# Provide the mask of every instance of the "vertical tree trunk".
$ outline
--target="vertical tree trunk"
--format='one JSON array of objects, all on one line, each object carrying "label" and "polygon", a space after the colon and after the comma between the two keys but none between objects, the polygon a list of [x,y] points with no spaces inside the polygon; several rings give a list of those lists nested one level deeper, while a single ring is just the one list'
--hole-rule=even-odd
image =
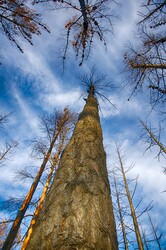
[{"label": "vertical tree trunk", "polygon": [[33,229],[38,217],[39,213],[41,210],[45,199],[49,188],[50,186],[51,181],[53,177],[53,173],[57,165],[61,154],[64,147],[64,139],[65,141],[67,130],[66,132],[64,131],[62,135],[62,138],[57,151],[56,155],[55,155],[52,163],[50,168],[50,172],[49,173],[42,193],[38,204],[34,213],[34,215],[31,221],[25,238],[22,245],[21,250],[25,250],[26,249],[29,242],[30,238],[33,233]]},{"label": "vertical tree trunk", "polygon": [[144,245],[146,249],[146,250],[150,250],[148,245],[148,241],[144,230],[142,230],[142,233],[144,241]]},{"label": "vertical tree trunk", "polygon": [[117,152],[120,164],[121,171],[123,178],[125,188],[127,197],[129,204],[131,212],[131,214],[133,221],[135,232],[137,240],[138,248],[140,250],[144,250],[143,244],[140,232],[138,223],[137,218],[135,211],[135,210],[132,199],[130,193],[128,185],[126,178],[124,169],[120,153],[118,148],[117,147]]},{"label": "vertical tree trunk", "polygon": [[152,229],[153,234],[155,238],[155,240],[159,250],[162,250],[161,243],[160,242],[161,234],[160,237],[157,235],[157,232],[155,227],[153,223],[149,213],[148,214],[149,221]]},{"label": "vertical tree trunk", "polygon": [[82,113],[80,115],[72,137],[65,149],[60,160],[59,166],[53,183],[47,196],[44,204],[34,228],[34,231],[27,247],[28,250],[44,250],[48,249],[67,250],[73,249],[82,250],[94,249],[97,250],[118,250],[116,234],[116,230],[110,193],[110,189],[106,167],[106,157],[103,146],[102,139],[102,134],[98,112],[98,106],[97,101],[94,97],[94,89],[91,87],[87,101]]},{"label": "vertical tree trunk", "polygon": [[118,209],[120,220],[121,227],[123,236],[124,245],[124,249],[126,250],[130,249],[128,247],[128,244],[126,230],[124,221],[121,207],[119,194],[118,190],[117,185],[115,174],[113,176],[114,180],[114,184],[116,196],[117,199]]},{"label": "vertical tree trunk", "polygon": [[48,150],[45,156],[37,174],[26,196],[19,210],[11,228],[9,232],[3,245],[2,250],[10,250],[13,244],[15,238],[17,234],[20,227],[22,221],[30,203],[38,185],[41,177],[45,169],[45,168],[50,156],[55,143],[66,121],[68,115],[68,111],[66,110],[59,124],[59,126],[53,137]]}]

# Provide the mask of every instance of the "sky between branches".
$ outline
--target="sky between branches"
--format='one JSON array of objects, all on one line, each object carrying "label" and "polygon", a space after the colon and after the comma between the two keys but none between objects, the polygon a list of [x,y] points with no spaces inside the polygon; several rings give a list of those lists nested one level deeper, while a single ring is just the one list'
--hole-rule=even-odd
[{"label": "sky between branches", "polygon": [[[166,200],[166,196],[163,192],[166,188],[165,181],[165,177],[162,173],[162,167],[164,167],[164,160],[161,159],[159,162],[155,159],[156,149],[151,152],[144,153],[146,147],[140,139],[141,130],[138,118],[146,121],[147,117],[156,127],[160,118],[155,111],[151,113],[151,109],[146,93],[141,93],[127,101],[131,93],[130,87],[121,87],[126,84],[124,76],[121,72],[123,68],[123,53],[129,41],[134,42],[134,37],[137,28],[135,24],[139,18],[138,13],[141,1],[126,0],[128,1],[121,1],[121,6],[116,6],[116,11],[118,18],[113,20],[114,26],[114,34],[108,34],[106,48],[101,44],[99,40],[94,40],[93,47],[89,60],[79,67],[75,59],[75,55],[71,50],[67,59],[65,71],[62,76],[62,70],[59,52],[64,41],[65,37],[63,36],[67,13],[60,11],[47,11],[43,7],[43,19],[50,28],[51,34],[44,32],[38,37],[33,37],[34,46],[21,42],[24,54],[22,54],[0,33],[2,64],[0,67],[0,105],[2,113],[14,112],[5,127],[0,131],[1,143],[7,138],[18,140],[20,144],[12,158],[6,162],[6,166],[1,168],[0,183],[1,193],[0,198],[2,202],[9,195],[15,194],[20,195],[25,194],[30,184],[14,182],[14,174],[16,170],[29,165],[34,165],[34,161],[29,157],[30,149],[26,144],[26,140],[40,133],[38,127],[39,120],[38,117],[45,111],[51,112],[54,108],[61,109],[67,106],[78,113],[81,111],[85,103],[83,99],[86,95],[86,89],[79,83],[81,83],[77,76],[86,73],[95,65],[98,75],[102,74],[106,74],[108,79],[115,87],[114,91],[110,92],[107,96],[117,108],[117,110],[107,102],[103,102],[99,99],[100,106],[101,110],[100,115],[102,123],[105,149],[107,153],[107,165],[110,170],[116,158],[114,142],[123,144],[126,152],[126,162],[127,166],[134,162],[136,167],[129,173],[132,176],[139,174],[139,180],[141,192],[141,196],[145,196],[145,201],[149,202],[154,200],[154,217],[163,230],[166,226],[163,220],[166,216],[165,208]],[[4,215],[2,211],[0,215]]]}]

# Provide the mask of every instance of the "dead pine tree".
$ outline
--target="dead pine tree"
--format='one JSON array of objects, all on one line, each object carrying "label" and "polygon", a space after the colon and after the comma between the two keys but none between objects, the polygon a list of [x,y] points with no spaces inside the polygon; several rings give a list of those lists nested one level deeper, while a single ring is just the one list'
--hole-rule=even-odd
[{"label": "dead pine tree", "polygon": [[107,34],[113,32],[113,21],[115,18],[115,6],[117,5],[116,0],[105,0],[93,1],[81,0],[75,1],[65,0],[33,0],[33,4],[37,4],[41,3],[46,4],[51,7],[51,10],[55,10],[64,9],[69,10],[71,14],[70,18],[66,21],[65,25],[66,33],[66,43],[62,49],[63,59],[63,68],[68,53],[69,47],[73,48],[76,54],[76,58],[78,58],[80,62],[79,63],[80,67],[84,61],[88,59],[91,51],[93,42],[95,38],[99,39],[106,46],[106,38]]},{"label": "dead pine tree", "polygon": [[110,189],[106,165],[106,157],[103,145],[102,131],[98,111],[98,103],[95,97],[95,85],[91,82],[88,92],[89,92],[84,109],[80,114],[74,131],[72,136],[61,157],[57,171],[53,182],[37,221],[34,227],[34,231],[27,246],[27,250],[38,249],[42,250],[49,249],[76,249],[83,250],[87,249],[106,250],[117,250],[118,248],[115,223],[110,193]]},{"label": "dead pine tree", "polygon": [[32,37],[34,34],[40,36],[41,32],[40,28],[44,29],[49,32],[49,31],[47,27],[43,22],[42,24],[41,15],[34,10],[30,8],[28,3],[26,3],[30,1],[9,0],[7,1],[0,1],[0,23],[1,31],[10,41],[14,43],[21,52],[23,52],[23,50],[20,45],[18,38],[21,38],[28,42],[32,45]]},{"label": "dead pine tree", "polygon": [[5,220],[1,222],[0,225],[0,247],[2,247],[4,237],[7,230],[7,224]]},{"label": "dead pine tree", "polygon": [[[0,167],[5,165],[5,161],[8,160],[13,153],[15,148],[18,146],[18,142],[13,140],[7,140],[5,143],[5,145],[0,145]],[[13,112],[9,113],[0,114],[0,129],[2,129],[6,126],[5,125],[8,121],[8,119]]]},{"label": "dead pine tree", "polygon": [[[146,141],[149,145],[147,149],[151,148],[153,146],[157,146],[159,149],[158,158],[162,153],[164,157],[166,154],[166,148],[164,144],[162,142],[161,144],[160,137],[160,132],[159,130],[159,135],[158,137],[153,133],[151,128],[147,126],[144,122],[140,120],[141,123],[143,127],[145,132],[144,133],[142,136],[143,139],[146,138]],[[146,136],[147,135],[149,136]]]},{"label": "dead pine tree", "polygon": [[[50,144],[48,149],[46,153],[45,154],[43,161],[35,178],[20,208],[18,211],[17,215],[9,232],[3,245],[2,250],[10,250],[13,244],[15,237],[16,237],[20,226],[25,214],[30,203],[37,187],[40,181],[40,179],[45,169],[47,162],[48,162],[55,143],[58,137],[59,136],[64,125],[70,121],[70,119],[71,119],[69,110],[66,107],[64,110],[64,113],[60,115],[57,118],[54,128],[54,130],[52,132],[52,136],[50,140]],[[47,129],[49,129],[48,126]]]},{"label": "dead pine tree", "polygon": [[[153,147],[157,147],[158,149],[158,153],[156,157],[159,160],[161,156],[165,158],[166,158],[166,147],[164,143],[162,141],[161,130],[163,130],[159,124],[159,129],[157,132],[156,129],[151,128],[151,126],[146,124],[146,123],[141,120],[140,119],[141,126],[142,124],[143,129],[142,133],[141,138],[148,146],[147,145],[146,151],[152,148]],[[166,167],[163,168],[163,173],[166,174]]]},{"label": "dead pine tree", "polygon": [[51,165],[47,179],[45,184],[41,195],[37,206],[34,213],[33,217],[31,221],[25,238],[22,245],[21,250],[25,250],[28,244],[30,239],[33,232],[33,229],[38,217],[40,210],[41,210],[45,199],[48,191],[50,187],[51,183],[54,173],[59,161],[60,156],[65,146],[65,140],[70,129],[69,127],[63,128],[60,135],[60,141],[58,146],[57,147],[57,151],[56,153],[51,160]]},{"label": "dead pine tree", "polygon": [[0,153],[0,168],[2,165],[3,167],[5,163],[4,162],[9,159],[12,154],[13,154],[14,150],[18,145],[18,142],[16,141],[12,141],[13,140],[9,141],[6,141],[5,145],[6,144],[1,150]]},{"label": "dead pine tree", "polygon": [[126,194],[130,208],[131,212],[132,219],[133,221],[134,229],[137,241],[138,247],[139,250],[144,250],[144,248],[141,235],[138,222],[137,220],[137,216],[135,210],[134,203],[133,205],[132,197],[130,193],[129,186],[128,188],[128,183],[126,177],[124,168],[121,155],[119,150],[117,146],[117,150],[118,158],[119,162],[122,175],[124,183],[124,187],[125,187]]},{"label": "dead pine tree", "polygon": [[154,236],[154,240],[159,250],[162,250],[161,242],[160,242],[162,235],[161,233],[160,236],[158,236],[156,227],[155,226],[149,213],[148,212],[148,217],[152,232]]},{"label": "dead pine tree", "polygon": [[166,7],[166,0],[157,1],[155,0],[149,1],[142,1],[142,11],[138,14],[141,16],[141,20],[138,24],[138,32],[140,44],[139,46],[133,46],[130,44],[124,56],[126,67],[126,69],[129,73],[129,81],[133,86],[133,90],[132,94],[136,93],[142,88],[145,92],[149,90],[150,98],[150,102],[153,106],[161,104],[161,110],[165,109],[163,104],[166,102],[166,81],[165,77],[166,63],[165,51],[166,41],[166,35],[165,31],[166,21],[165,15]]},{"label": "dead pine tree", "polygon": [[117,182],[115,174],[113,172],[113,182],[115,183],[113,183],[115,191],[116,198],[118,210],[119,216],[120,221],[121,229],[123,236],[124,249],[127,250],[129,249],[128,244],[126,229],[126,227],[124,221],[123,214],[123,210],[121,206],[120,197],[119,191],[117,186]]},{"label": "dead pine tree", "polygon": [[[5,237],[8,231],[9,225],[11,221],[9,220],[4,219],[0,221],[0,250],[2,246],[5,239]],[[22,237],[21,238],[21,234],[20,229],[16,237],[13,245],[13,248],[14,250],[16,246],[20,241]]]}]

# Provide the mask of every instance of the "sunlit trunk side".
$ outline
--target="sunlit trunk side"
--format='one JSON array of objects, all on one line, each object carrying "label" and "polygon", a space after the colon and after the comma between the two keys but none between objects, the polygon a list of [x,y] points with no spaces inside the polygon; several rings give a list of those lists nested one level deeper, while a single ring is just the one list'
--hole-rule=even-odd
[{"label": "sunlit trunk side", "polygon": [[143,244],[140,232],[138,223],[137,218],[135,211],[135,210],[132,199],[130,193],[128,185],[126,178],[124,169],[123,164],[120,153],[117,147],[117,152],[120,164],[121,171],[123,178],[124,183],[127,197],[129,204],[131,212],[131,214],[133,222],[135,232],[137,240],[138,248],[140,250],[144,250]]},{"label": "sunlit trunk side", "polygon": [[30,223],[26,236],[22,245],[22,246],[21,250],[25,250],[27,246],[31,236],[33,232],[33,229],[38,217],[40,210],[41,210],[45,199],[52,179],[54,170],[58,163],[59,159],[60,156],[64,147],[64,139],[65,141],[67,130],[65,133],[65,130],[63,135],[62,133],[62,136],[61,141],[56,154],[53,159],[47,179],[43,189],[43,191],[40,198],[39,202],[34,213],[34,215]]},{"label": "sunlit trunk side", "polygon": [[58,129],[55,134],[50,144],[50,146],[45,156],[42,164],[31,186],[29,191],[24,200],[21,207],[18,212],[16,217],[10,230],[5,241],[1,250],[10,250],[13,244],[15,238],[17,234],[21,223],[23,219],[29,205],[34,194],[36,189],[44,170],[46,165],[48,161],[55,143],[60,133],[62,128],[66,121],[66,117],[68,116],[68,111],[66,111],[61,121],[60,122]]},{"label": "sunlit trunk side", "polygon": [[118,191],[116,179],[115,174],[114,177],[114,184],[116,196],[117,199],[118,211],[119,214],[121,227],[123,236],[124,245],[124,249],[126,250],[130,249],[128,247],[128,243],[126,235],[126,231],[124,222],[122,212],[120,201],[119,193]]},{"label": "sunlit trunk side", "polygon": [[98,111],[98,106],[97,101],[94,97],[93,85],[92,86],[85,106],[80,115],[71,139],[65,149],[60,160],[59,166],[53,183],[47,196],[44,204],[34,228],[34,231],[27,247],[28,250],[45,250],[47,249],[68,250],[72,249],[83,250],[93,249],[98,250],[117,250],[118,248],[115,223],[114,218],[108,178],[106,166],[106,157],[102,140],[102,133]]}]

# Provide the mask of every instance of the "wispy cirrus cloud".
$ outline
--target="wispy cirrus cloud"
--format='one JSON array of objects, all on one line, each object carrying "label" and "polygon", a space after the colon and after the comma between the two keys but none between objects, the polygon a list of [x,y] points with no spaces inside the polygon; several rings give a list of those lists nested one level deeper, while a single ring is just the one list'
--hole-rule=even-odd
[{"label": "wispy cirrus cloud", "polygon": [[[5,90],[5,95],[1,94],[3,109],[15,111],[7,133],[12,137],[20,139],[22,143],[16,152],[12,159],[2,171],[0,178],[1,186],[1,193],[6,196],[10,194],[14,191],[15,195],[27,191],[30,183],[20,184],[13,182],[15,177],[14,170],[21,169],[25,166],[35,164],[29,157],[30,149],[23,143],[26,138],[38,133],[38,115],[41,115],[43,111],[50,111],[55,108],[63,109],[66,105],[78,112],[82,109],[85,103],[80,97],[82,93],[81,86],[77,85],[75,80],[76,72],[86,73],[95,65],[99,73],[108,75],[117,89],[117,91],[105,94],[118,109],[113,108],[107,101],[103,102],[99,101],[102,112],[101,117],[104,136],[104,143],[107,154],[108,167],[112,168],[111,164],[117,162],[117,158],[114,146],[114,141],[119,142],[124,145],[126,153],[126,166],[130,166],[133,161],[135,166],[128,176],[132,178],[139,174],[139,183],[141,191],[138,196],[144,196],[147,203],[153,199],[155,203],[155,210],[153,214],[162,227],[166,226],[162,219],[166,216],[164,208],[166,203],[164,190],[165,186],[165,177],[162,173],[162,167],[165,163],[162,161],[159,162],[155,159],[156,151],[150,152],[143,154],[146,147],[140,140],[140,131],[138,117],[145,120],[150,110],[146,97],[146,95],[136,96],[127,101],[132,92],[127,87],[122,89],[121,84],[124,79],[119,73],[121,71],[123,58],[123,51],[128,41],[133,39],[134,32],[136,29],[135,22],[138,18],[137,13],[138,7],[141,1],[126,0],[128,1],[122,1],[122,5],[119,9],[119,19],[115,20],[114,30],[114,34],[109,33],[107,36],[107,48],[105,48],[97,38],[94,42],[90,57],[83,67],[78,68],[78,63],[75,62],[75,55],[71,49],[68,57],[66,70],[62,76],[59,65],[60,62],[59,51],[65,44],[65,32],[64,25],[67,15],[59,11],[52,11],[44,15],[51,30],[51,34],[44,33],[38,37],[34,37],[34,47],[26,43],[22,43],[24,50],[24,54],[22,54],[3,37],[2,41],[4,56],[4,62],[0,69],[2,75],[5,79],[1,84],[8,85],[8,91]],[[150,118],[157,125],[157,116],[151,114]]]}]

